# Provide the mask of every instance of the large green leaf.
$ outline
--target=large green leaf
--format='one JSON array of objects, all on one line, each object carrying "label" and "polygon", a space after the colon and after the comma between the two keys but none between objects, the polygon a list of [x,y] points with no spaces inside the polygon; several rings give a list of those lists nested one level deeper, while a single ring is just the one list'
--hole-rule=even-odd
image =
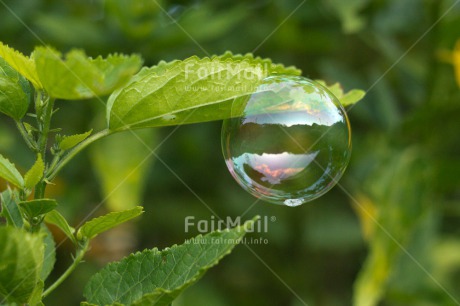
[{"label": "large green leaf", "polygon": [[5,217],[7,222],[7,225],[12,226],[18,228],[22,228],[24,223],[19,207],[15,200],[13,195],[14,195],[13,191],[8,189],[0,194],[0,202],[2,210],[1,211],[1,215]]},{"label": "large green leaf", "polygon": [[285,67],[278,64],[274,64],[268,59],[255,58],[251,55],[233,55],[229,52],[224,55],[201,59],[195,56],[189,58],[183,61],[163,62],[156,66],[142,70],[133,78],[127,86],[115,92],[110,96],[107,106],[108,125],[110,129],[115,130],[134,128],[173,125],[223,119],[230,116],[232,101],[236,98],[245,96],[253,92],[262,79],[272,74],[286,74],[299,75],[301,71],[293,67]]},{"label": "large green leaf", "polygon": [[42,178],[44,174],[45,166],[44,162],[41,156],[42,155],[38,153],[36,162],[34,164],[24,177],[24,185],[25,187],[30,189],[32,188],[39,183]]},{"label": "large green leaf", "polygon": [[31,234],[15,228],[9,227],[0,227],[0,293],[7,302],[24,304],[28,302],[35,288],[40,280],[40,275],[42,268],[44,254],[43,237],[37,234]]},{"label": "large green leaf", "polygon": [[95,237],[99,234],[128,221],[142,214],[144,208],[139,206],[132,209],[122,211],[118,212],[112,212],[106,215],[99,217],[93,219],[89,221],[82,225],[77,234],[78,239],[86,238],[91,239]]},{"label": "large green leaf", "polygon": [[2,58],[0,58],[0,111],[16,120],[20,120],[26,113],[31,99],[31,90],[29,82],[15,70]]},{"label": "large green leaf", "polygon": [[15,165],[5,158],[0,154],[0,178],[2,178],[20,188],[22,188],[24,184],[24,179],[16,168]]},{"label": "large green leaf", "polygon": [[0,42],[0,56],[14,69],[27,79],[37,88],[42,88],[37,72],[34,60],[28,57],[8,46]]},{"label": "large green leaf", "polygon": [[34,57],[39,77],[45,89],[51,97],[71,100],[76,99],[84,99],[93,97],[106,95],[127,82],[139,69],[143,61],[136,55],[129,56],[114,54],[116,55],[110,55],[106,58],[99,57],[95,59],[87,57],[83,51],[77,50],[73,50],[66,54],[64,60],[60,53],[48,47],[37,47],[34,52]]},{"label": "large green leaf", "polygon": [[241,226],[211,233],[204,236],[199,235],[184,244],[160,251],[156,249],[143,251],[132,255],[119,262],[110,264],[101,271],[91,278],[85,289],[84,294],[89,303],[100,305],[112,305],[117,303],[127,305],[168,305],[184,290],[201,278],[208,269],[215,265],[237,245],[248,230],[252,229],[257,217]]}]

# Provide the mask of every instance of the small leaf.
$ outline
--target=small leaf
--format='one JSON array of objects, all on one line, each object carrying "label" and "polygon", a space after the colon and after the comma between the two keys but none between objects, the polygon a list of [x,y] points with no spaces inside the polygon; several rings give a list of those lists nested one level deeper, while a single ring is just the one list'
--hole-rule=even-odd
[{"label": "small leaf", "polygon": [[19,203],[19,205],[25,213],[27,217],[32,218],[45,214],[55,209],[58,205],[55,199],[36,199],[36,200],[24,201]]},{"label": "small leaf", "polygon": [[24,184],[24,179],[16,168],[15,165],[5,158],[0,154],[0,178],[2,178],[20,188],[22,188]]},{"label": "small leaf", "polygon": [[29,135],[33,133],[33,132],[37,132],[39,130],[30,124],[26,122],[23,122],[24,127]]},{"label": "small leaf", "polygon": [[18,206],[13,197],[13,191],[9,190],[0,193],[0,200],[2,208],[2,214],[6,219],[8,225],[18,228],[22,228],[24,222],[20,211]]},{"label": "small leaf", "polygon": [[40,278],[43,282],[46,280],[54,268],[56,260],[55,243],[54,238],[52,234],[49,230],[46,225],[42,224],[41,229],[41,233],[43,234],[44,252],[44,257],[43,266],[40,274]]},{"label": "small leaf", "polygon": [[21,230],[10,227],[0,227],[0,294],[5,298],[7,302],[23,304],[28,303],[40,278],[40,273],[42,268],[44,252],[43,239],[42,235],[31,234]]},{"label": "small leaf", "polygon": [[27,188],[31,189],[40,182],[43,176],[45,168],[45,165],[42,159],[41,154],[38,154],[37,159],[35,163],[32,167],[26,174],[24,178],[24,186]]},{"label": "small leaf", "polygon": [[68,150],[72,148],[81,142],[91,135],[92,131],[93,130],[91,130],[87,132],[82,134],[78,134],[70,136],[64,136],[61,141],[59,145],[60,149],[63,150]]},{"label": "small leaf", "polygon": [[76,245],[78,244],[74,236],[75,229],[70,226],[69,225],[67,221],[57,210],[54,210],[45,215],[45,222],[56,226],[61,229],[64,234]]},{"label": "small leaf", "polygon": [[362,90],[354,89],[346,93],[344,93],[342,86],[338,83],[329,86],[322,80],[314,80],[319,83],[325,87],[333,94],[337,97],[342,105],[343,107],[358,103],[361,99],[363,99],[366,93]]},{"label": "small leaf", "polygon": [[15,70],[9,66],[3,58],[0,58],[0,112],[5,114],[18,121],[25,115],[28,109],[32,94],[31,93],[30,83]]},{"label": "small leaf", "polygon": [[143,207],[139,206],[132,209],[127,210],[118,212],[112,212],[108,214],[91,220],[85,223],[79,230],[77,234],[78,240],[83,238],[92,239],[99,234],[128,221],[142,214],[143,212]]},{"label": "small leaf", "polygon": [[363,99],[366,93],[364,91],[355,89],[348,92],[342,97],[340,99],[342,105],[345,106],[351,105],[356,103],[362,99]]},{"label": "small leaf", "polygon": [[109,264],[98,273],[92,277],[85,288],[84,295],[90,303],[101,305],[123,304],[128,305],[168,305],[185,289],[200,279],[208,269],[214,266],[238,244],[249,229],[251,229],[258,218],[255,218],[236,228],[213,232],[204,236],[200,235],[179,246],[175,245],[162,251],[156,249],[140,252],[133,254],[119,262]]},{"label": "small leaf", "polygon": [[116,55],[110,55],[106,58],[99,57],[95,59],[87,57],[83,51],[77,50],[73,50],[66,54],[63,60],[60,53],[48,47],[37,47],[34,53],[34,57],[40,79],[44,87],[51,97],[71,100],[80,99],[85,99],[97,96],[101,96],[109,94],[119,87],[127,82],[139,69],[143,61],[136,55],[129,56],[114,54]]},{"label": "small leaf", "polygon": [[224,119],[230,116],[232,101],[236,98],[246,96],[254,91],[262,79],[272,74],[288,74],[299,75],[300,71],[292,67],[287,68],[278,64],[274,64],[268,59],[255,58],[250,54],[244,55],[234,55],[229,52],[224,55],[201,59],[195,56],[182,61],[162,62],[151,68],[145,68],[132,78],[127,86],[115,92],[111,95],[107,104],[107,117],[109,128],[113,130],[173,125],[216,120]]}]

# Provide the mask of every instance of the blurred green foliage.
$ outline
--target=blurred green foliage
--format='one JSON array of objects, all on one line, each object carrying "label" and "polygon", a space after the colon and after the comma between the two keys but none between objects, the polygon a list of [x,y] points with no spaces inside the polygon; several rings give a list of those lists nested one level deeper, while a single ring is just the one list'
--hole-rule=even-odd
[{"label": "blurred green foliage", "polygon": [[[140,136],[157,150],[158,160],[147,160],[148,168],[136,168],[135,164],[149,156],[148,150],[137,149],[139,139],[126,137],[92,148],[91,153],[79,157],[61,174],[61,181],[48,191],[60,199],[62,214],[75,217],[72,224],[77,224],[102,201],[106,210],[128,208],[142,203],[146,211],[139,223],[99,237],[88,260],[64,286],[44,302],[51,305],[77,305],[82,297],[83,284],[104,262],[145,247],[164,247],[181,242],[197,233],[184,233],[184,218],[189,215],[209,220],[212,214],[208,207],[221,217],[258,214],[277,217],[263,236],[269,244],[250,246],[259,258],[242,245],[198,284],[184,293],[175,305],[352,305],[458,305],[460,289],[460,141],[459,136],[460,92],[452,63],[459,63],[450,54],[460,36],[460,4],[453,0],[305,0],[217,1],[84,0],[78,1],[23,1],[3,0],[0,4],[0,40],[27,54],[38,44],[49,44],[62,51],[80,47],[93,56],[117,52],[141,54],[149,66],[163,60],[181,59],[193,55],[220,54],[227,50],[243,53],[255,51],[257,55],[301,68],[307,77],[325,79],[329,84],[339,80],[347,89],[362,88],[368,91],[366,98],[349,111],[353,130],[353,157],[341,185],[310,205],[292,209],[259,202],[246,212],[255,201],[232,180],[221,157],[220,146],[220,122],[157,129]],[[65,134],[82,133],[104,123],[104,104],[97,100],[69,104],[56,115],[56,126],[65,126]],[[12,122],[2,115],[0,122],[0,154],[14,157],[14,161],[23,171],[34,162],[33,157],[19,152],[26,152]],[[62,272],[69,262],[70,244],[65,244],[57,250],[57,272]],[[111,162],[115,166],[109,178],[100,174]],[[98,150],[113,152],[106,160],[98,157]],[[110,189],[119,185],[120,189],[110,196]],[[130,180],[123,181],[127,172],[132,174]],[[123,156],[133,156],[125,164]]]}]

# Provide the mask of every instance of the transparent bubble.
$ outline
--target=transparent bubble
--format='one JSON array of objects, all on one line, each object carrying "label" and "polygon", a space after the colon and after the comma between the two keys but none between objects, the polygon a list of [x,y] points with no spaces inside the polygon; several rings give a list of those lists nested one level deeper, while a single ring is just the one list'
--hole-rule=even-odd
[{"label": "transparent bubble", "polygon": [[251,95],[244,98],[235,99],[232,106],[232,118],[224,120],[222,132],[223,154],[228,168],[235,179],[243,188],[256,197],[268,202],[290,206],[297,206],[317,198],[332,188],[341,177],[349,161],[351,152],[351,131],[346,113],[337,98],[324,87],[316,82],[303,77],[276,75],[264,79]]}]

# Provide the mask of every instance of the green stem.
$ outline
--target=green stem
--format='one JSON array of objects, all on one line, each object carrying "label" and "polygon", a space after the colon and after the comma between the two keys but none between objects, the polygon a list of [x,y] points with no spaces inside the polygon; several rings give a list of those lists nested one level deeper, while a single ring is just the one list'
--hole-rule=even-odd
[{"label": "green stem", "polygon": [[88,250],[89,245],[89,241],[86,241],[77,251],[73,262],[63,274],[50,286],[46,289],[42,295],[42,299],[46,297],[60,285],[65,281],[81,262],[84,256]]},{"label": "green stem", "polygon": [[58,163],[60,160],[61,154],[56,154],[53,159],[49,167],[49,169],[51,169],[55,168]]},{"label": "green stem", "polygon": [[113,132],[107,129],[106,129],[97,133],[86,139],[80,143],[64,155],[59,162],[55,163],[55,165],[49,169],[46,175],[46,180],[50,181],[54,179],[60,170],[73,158],[80,152],[92,143],[100,139],[112,134]]},{"label": "green stem", "polygon": [[29,148],[30,149],[34,152],[37,152],[38,150],[35,143],[32,140],[29,136],[25,128],[23,123],[20,121],[16,121],[16,124],[19,131],[25,142]]},{"label": "green stem", "polygon": [[39,143],[38,142],[39,149],[42,155],[43,159],[45,159],[47,142],[51,124],[51,119],[53,112],[54,106],[54,102],[55,100],[49,97],[45,107],[45,112],[42,123],[43,127],[40,132]]},{"label": "green stem", "polygon": [[[48,139],[48,135],[50,131],[51,122],[51,118],[53,114],[54,106],[54,98],[47,98],[43,118],[40,118],[40,126],[41,126],[39,139],[38,142],[38,149],[41,154],[43,160],[46,160],[46,152]],[[39,199],[43,198],[45,194],[46,184],[47,184],[44,179],[35,187],[35,199]]]}]

